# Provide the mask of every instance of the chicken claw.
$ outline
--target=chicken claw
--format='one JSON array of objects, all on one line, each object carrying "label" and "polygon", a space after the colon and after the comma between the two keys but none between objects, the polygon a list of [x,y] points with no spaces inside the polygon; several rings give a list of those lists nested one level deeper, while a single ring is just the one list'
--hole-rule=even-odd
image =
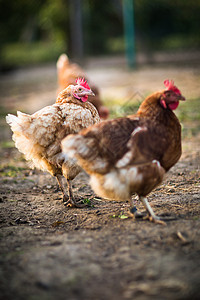
[{"label": "chicken claw", "polygon": [[158,224],[166,226],[167,225],[165,221],[161,220],[161,218],[157,216],[154,217],[154,218],[151,216],[147,216],[147,217],[150,221],[155,223]]},{"label": "chicken claw", "polygon": [[144,215],[144,213],[138,211],[135,205],[130,208],[130,212],[134,217],[136,219],[145,219],[143,218],[147,215]]},{"label": "chicken claw", "polygon": [[80,203],[76,202],[73,198],[73,200],[71,199],[69,200],[68,198],[68,201],[65,201],[64,204],[66,207],[71,208],[75,207],[80,208],[82,208],[88,206],[87,203]]},{"label": "chicken claw", "polygon": [[73,194],[70,180],[67,180],[68,188],[68,195],[67,195],[62,181],[62,177],[61,175],[57,175],[56,177],[60,188],[62,192],[63,196],[63,202],[65,206],[69,207],[73,207],[82,208],[88,205],[84,203],[77,203],[74,199],[74,198]]},{"label": "chicken claw", "polygon": [[[160,217],[156,216],[147,200],[147,198],[145,197],[140,196],[140,198],[139,198],[142,202],[144,206],[147,211],[147,215],[143,213],[138,211],[135,205],[132,206],[130,210],[131,213],[134,217],[136,219],[148,220],[155,223],[163,225],[167,226],[166,225],[166,224]],[[132,205],[133,203],[132,199],[131,198],[130,201]]]},{"label": "chicken claw", "polygon": [[142,202],[148,213],[147,217],[146,218],[150,220],[152,222],[163,225],[165,225],[167,224],[163,221],[162,221],[160,217],[156,216],[148,201],[146,197],[139,196],[141,197],[139,198]]},{"label": "chicken claw", "polygon": [[82,208],[88,205],[86,204],[88,203],[79,203],[74,200],[74,198],[73,194],[70,180],[67,180],[68,188],[69,199],[68,200],[67,207],[73,207]]}]

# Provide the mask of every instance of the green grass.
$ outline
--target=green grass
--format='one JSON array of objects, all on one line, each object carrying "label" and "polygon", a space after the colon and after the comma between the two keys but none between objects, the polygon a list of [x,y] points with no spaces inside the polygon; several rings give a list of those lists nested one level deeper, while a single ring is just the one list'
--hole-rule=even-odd
[{"label": "green grass", "polygon": [[65,51],[65,48],[63,43],[53,43],[47,42],[49,43],[41,42],[37,42],[33,43],[15,43],[4,45],[4,46],[1,53],[1,58],[2,62],[4,65],[13,66],[20,66],[31,65],[53,61],[57,60],[58,56],[63,52]]},{"label": "green grass", "polygon": [[123,220],[128,218],[128,216],[123,214],[121,211],[120,214],[115,215],[117,214],[115,214],[109,217],[114,218],[119,218]]},{"label": "green grass", "polygon": [[139,107],[139,103],[137,102],[130,103],[132,102],[128,103],[124,103],[126,104],[112,106],[110,110],[111,117],[114,118],[118,117],[125,116],[129,115],[134,114],[136,113]]},{"label": "green grass", "polygon": [[84,204],[86,204],[91,207],[93,207],[95,206],[91,204],[91,200],[87,198],[86,197],[83,201]]},{"label": "green grass", "polygon": [[136,113],[140,105],[144,99],[144,97],[136,93],[136,94],[122,102],[122,99],[107,99],[104,101],[108,107],[110,111],[110,118],[114,118],[121,117],[129,115],[134,114]]},{"label": "green grass", "polygon": [[182,126],[182,134],[183,138],[188,137],[190,137],[198,135],[200,132],[200,108],[199,110],[200,104],[200,99],[198,98],[194,99],[187,99],[187,101],[181,103],[178,108],[176,112],[176,114],[180,121]]},{"label": "green grass", "polygon": [[200,98],[196,98],[198,99],[190,99],[184,102],[180,103],[180,104],[177,110],[177,115],[180,121],[180,122],[191,121],[199,121],[200,123]]},{"label": "green grass", "polygon": [[0,170],[0,177],[17,177],[22,171],[26,170],[25,168],[13,166],[14,165],[6,165],[8,166],[1,167]]},{"label": "green grass", "polygon": [[106,48],[109,53],[115,54],[124,53],[125,49],[124,37],[123,36],[121,37],[116,37],[108,39],[106,44]]},{"label": "green grass", "polygon": [[0,147],[3,149],[14,148],[15,146],[14,141],[10,140],[11,141],[3,141],[0,143]]},{"label": "green grass", "polygon": [[199,49],[200,43],[200,38],[198,34],[190,35],[179,34],[177,35],[174,34],[164,38],[161,42],[161,49],[165,50],[174,50],[187,49],[191,49],[189,48],[195,49],[193,48]]},{"label": "green grass", "polygon": [[15,113],[15,112],[11,110],[12,111],[9,110],[8,112],[8,109],[3,106],[0,105],[0,118],[5,118],[8,113],[12,113],[10,114],[14,113]]}]

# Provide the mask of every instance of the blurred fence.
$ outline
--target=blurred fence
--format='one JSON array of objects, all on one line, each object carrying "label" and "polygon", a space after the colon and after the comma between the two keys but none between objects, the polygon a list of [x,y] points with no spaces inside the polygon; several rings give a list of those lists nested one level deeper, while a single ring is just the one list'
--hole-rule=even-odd
[{"label": "blurred fence", "polygon": [[[89,0],[32,0],[28,1],[20,0],[17,1],[11,0],[9,1],[0,1],[0,64],[1,68],[46,62],[51,61],[55,61],[61,52],[67,52],[71,58],[82,60],[84,56],[124,54],[125,50],[124,26],[131,26],[127,32],[130,32],[126,39],[126,43],[129,43],[133,36],[134,47],[129,54],[129,62],[134,52],[145,55],[150,61],[155,51],[199,51],[200,47],[200,37],[199,33],[200,23],[200,0],[156,0],[152,1],[146,0],[107,0],[106,2]],[[126,12],[123,15],[123,7]],[[130,22],[126,22],[128,17]]]}]

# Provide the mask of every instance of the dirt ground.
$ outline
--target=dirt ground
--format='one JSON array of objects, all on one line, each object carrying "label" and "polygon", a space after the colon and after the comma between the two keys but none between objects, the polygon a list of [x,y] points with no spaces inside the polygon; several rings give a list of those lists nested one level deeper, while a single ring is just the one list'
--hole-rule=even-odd
[{"label": "dirt ground", "polygon": [[[163,299],[200,299],[200,188],[200,134],[183,138],[183,154],[179,162],[170,170],[162,184],[149,195],[148,199],[157,214],[174,218],[165,226],[151,223],[147,221],[137,221],[129,217],[129,203],[100,199],[93,193],[88,184],[88,176],[82,172],[73,182],[74,193],[91,200],[91,206],[83,209],[67,208],[63,205],[61,193],[57,188],[56,180],[46,173],[30,169],[21,155],[10,142],[11,134],[3,116],[0,125],[1,148],[0,153],[1,162],[0,175],[0,299],[19,300],[45,300],[114,299],[118,300],[127,299]],[[199,84],[200,70],[189,66],[181,69],[173,68],[143,68],[133,71],[110,68],[106,70],[89,67],[88,74],[102,85],[102,95],[114,95],[116,91],[125,96],[134,90],[133,83],[137,80],[140,92],[155,91],[161,84],[162,75],[177,80],[182,84],[186,97],[190,94],[191,84],[194,86],[193,97],[199,97]],[[55,97],[56,85],[56,76],[55,67],[50,66],[42,69],[20,70],[3,76],[0,85],[2,116],[5,112],[20,109],[31,112],[52,102]],[[143,210],[142,204],[137,202],[138,209]],[[124,76],[120,79],[122,72]]]}]

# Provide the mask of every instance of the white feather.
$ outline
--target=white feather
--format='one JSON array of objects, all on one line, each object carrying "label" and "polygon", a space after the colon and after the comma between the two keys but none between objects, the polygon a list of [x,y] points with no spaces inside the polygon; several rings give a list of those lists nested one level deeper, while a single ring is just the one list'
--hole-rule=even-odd
[{"label": "white feather", "polygon": [[128,152],[119,160],[118,161],[116,164],[116,167],[119,168],[126,167],[124,166],[128,165],[132,156],[132,152],[130,151]]},{"label": "white feather", "polygon": [[136,186],[142,182],[143,178],[142,174],[139,174],[138,171],[137,167],[129,167],[131,168],[122,169],[114,169],[110,172],[107,174],[103,176],[97,176],[93,174],[91,176],[90,183],[92,188],[94,189],[95,193],[102,197],[111,199],[122,200],[127,200],[129,199],[131,194],[130,189],[130,187],[135,185]]}]

